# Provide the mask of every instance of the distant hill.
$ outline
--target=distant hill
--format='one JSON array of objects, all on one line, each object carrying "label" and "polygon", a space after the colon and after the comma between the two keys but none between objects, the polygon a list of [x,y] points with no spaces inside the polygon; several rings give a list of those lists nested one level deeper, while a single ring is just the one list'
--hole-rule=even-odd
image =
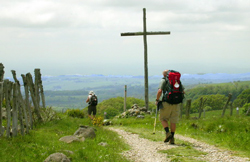
[{"label": "distant hill", "polygon": [[[45,92],[46,102],[48,106],[54,106],[62,108],[83,108],[87,106],[85,102],[89,90],[94,90],[98,96],[100,102],[101,102],[110,98],[119,97],[124,97],[124,85],[127,85],[127,97],[134,97],[140,99],[144,99],[144,76],[115,75],[99,75],[71,75],[49,76],[42,76],[43,85]],[[216,73],[218,74],[183,74],[181,78],[186,90],[190,89],[198,85],[220,83],[226,83],[242,81],[250,81],[250,73],[234,74]],[[154,100],[159,83],[162,76],[149,76],[149,97],[150,101]],[[22,79],[18,77],[18,80],[22,83]],[[4,78],[9,79],[13,81],[13,78]]]},{"label": "distant hill", "polygon": [[[144,76],[121,75],[110,75],[95,74],[91,75],[71,75],[49,76],[42,76],[43,85],[45,90],[89,90],[94,88],[112,86],[122,86],[126,85],[135,86],[144,86]],[[185,87],[192,85],[207,83],[224,83],[236,81],[250,81],[250,73],[229,74],[225,73],[217,73],[215,74],[210,73],[206,74],[182,74],[181,79]],[[158,85],[162,76],[158,75],[153,76],[149,76],[149,85]],[[22,80],[20,76],[19,80],[22,85]],[[13,81],[13,78],[4,78],[9,79]]]},{"label": "distant hill", "polygon": [[[95,88],[106,86],[113,86],[117,85],[121,86],[128,85],[134,86],[137,85],[144,86],[144,76],[117,75],[98,75],[71,75],[49,76],[42,76],[43,83],[45,90],[78,90],[82,89],[89,90]],[[185,86],[200,84],[205,83],[224,83],[236,81],[250,81],[250,73],[231,74],[221,73],[214,74],[208,73],[210,74],[183,74],[181,78],[182,81]],[[149,76],[149,85],[158,85],[162,76]]]}]

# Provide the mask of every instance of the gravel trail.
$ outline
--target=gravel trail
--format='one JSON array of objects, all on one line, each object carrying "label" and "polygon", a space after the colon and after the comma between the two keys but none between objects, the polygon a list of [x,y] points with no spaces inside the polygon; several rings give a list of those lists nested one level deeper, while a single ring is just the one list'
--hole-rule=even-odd
[{"label": "gravel trail", "polygon": [[[126,158],[132,161],[139,162],[163,162],[170,161],[170,159],[168,159],[166,154],[157,152],[160,150],[165,150],[177,147],[181,147],[182,146],[165,144],[162,142],[156,142],[148,140],[149,139],[140,138],[138,134],[134,134],[130,132],[127,132],[123,130],[111,127],[109,129],[118,133],[125,141],[125,142],[131,146],[131,149],[122,153]],[[214,146],[199,141],[192,138],[186,137],[176,134],[175,137],[181,140],[190,142],[193,146],[193,148],[203,152],[204,152],[208,153],[197,158],[200,160],[211,162],[250,162],[250,158],[245,158],[234,156],[233,156],[231,151],[219,149]]]}]

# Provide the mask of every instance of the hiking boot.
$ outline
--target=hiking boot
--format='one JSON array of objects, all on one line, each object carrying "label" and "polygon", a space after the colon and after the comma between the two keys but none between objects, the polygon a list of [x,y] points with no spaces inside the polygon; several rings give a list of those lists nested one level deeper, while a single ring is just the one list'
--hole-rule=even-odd
[{"label": "hiking boot", "polygon": [[169,141],[169,145],[170,144],[174,145],[175,144],[175,140],[173,136]]},{"label": "hiking boot", "polygon": [[166,132],[166,140],[165,138],[164,143],[169,142],[170,139],[172,139],[172,135],[169,131],[167,134]]}]

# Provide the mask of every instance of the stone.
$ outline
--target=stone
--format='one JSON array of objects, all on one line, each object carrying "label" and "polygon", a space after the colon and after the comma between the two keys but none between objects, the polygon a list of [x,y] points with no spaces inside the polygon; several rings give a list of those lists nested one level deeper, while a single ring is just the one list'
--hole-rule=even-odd
[{"label": "stone", "polygon": [[109,120],[105,119],[103,122],[103,125],[106,126],[111,125],[113,123]]},{"label": "stone", "polygon": [[65,136],[59,139],[59,141],[62,141],[67,143],[71,143],[77,141],[81,141],[79,138],[74,135],[72,136],[73,135],[69,136]]},{"label": "stone", "polygon": [[46,162],[71,162],[71,161],[67,156],[62,153],[54,153],[50,155],[43,161]]},{"label": "stone", "polygon": [[106,142],[102,142],[97,145],[106,146],[108,145]]},{"label": "stone", "polygon": [[80,126],[80,127],[74,134],[74,136],[77,136],[79,138],[83,137],[86,138],[95,138],[96,136],[94,128],[93,128],[86,126]]},{"label": "stone", "polygon": [[144,116],[142,115],[137,115],[136,119],[137,118],[145,119],[144,118]]}]

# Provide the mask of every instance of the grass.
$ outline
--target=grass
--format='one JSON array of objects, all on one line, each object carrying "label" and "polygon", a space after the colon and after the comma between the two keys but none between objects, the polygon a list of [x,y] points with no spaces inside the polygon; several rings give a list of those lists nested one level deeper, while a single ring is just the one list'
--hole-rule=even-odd
[{"label": "grass", "polygon": [[[122,158],[120,154],[123,150],[126,150],[130,147],[123,142],[116,133],[107,130],[102,127],[95,126],[96,132],[96,138],[92,139],[87,139],[83,142],[74,142],[69,144],[59,141],[61,137],[69,135],[73,135],[80,125],[91,125],[90,119],[83,119],[73,118],[65,116],[61,116],[62,120],[54,121],[50,122],[36,126],[35,129],[30,132],[30,134],[23,136],[19,135],[18,137],[12,138],[0,137],[0,152],[1,162],[16,162],[39,161],[44,161],[50,154],[58,152],[64,153],[66,155],[73,161],[89,161],[93,162],[104,161],[127,161],[126,159]],[[102,142],[106,142],[108,146],[97,145]],[[70,155],[69,151],[74,152]]]},{"label": "grass", "polygon": [[227,115],[223,117],[220,116],[221,111],[213,111],[211,112],[207,112],[208,117],[199,119],[183,119],[178,125],[178,133],[204,141],[210,144],[235,151],[235,154],[238,155],[246,156],[250,157],[250,147],[249,149],[250,142],[250,138],[249,134],[250,128],[250,118],[244,115],[232,116]]},{"label": "grass", "polygon": [[179,145],[183,147],[178,147],[167,150],[162,150],[159,152],[166,153],[168,158],[171,158],[171,161],[173,162],[177,161],[176,162],[182,161],[183,162],[191,162],[195,161],[198,162],[202,162],[198,158],[203,155],[206,155],[206,153],[193,149],[190,143],[185,142],[181,142]]},{"label": "grass", "polygon": [[[121,152],[130,148],[122,141],[117,134],[104,128],[105,127],[94,126],[89,119],[82,119],[69,117],[59,113],[61,120],[56,120],[42,124],[37,125],[28,135],[22,136],[20,135],[13,138],[0,137],[0,152],[1,162],[15,162],[38,161],[44,161],[51,153],[61,152],[68,156],[73,161],[91,161],[95,162],[100,161],[128,161],[120,155]],[[242,115],[234,116],[228,116],[228,113],[221,119],[221,111],[212,111],[210,112],[206,112],[206,116],[199,119],[192,119],[192,117],[197,116],[197,114],[191,114],[191,118],[188,120],[183,117],[178,124],[176,133],[191,137],[219,147],[228,149],[241,156],[250,157],[250,138],[249,134],[250,128],[250,117]],[[149,139],[153,141],[163,141],[165,136],[163,129],[159,121],[157,120],[155,135],[154,133],[153,135],[155,115],[145,115],[145,119],[137,119],[133,117],[122,119],[112,119],[113,127],[117,127],[137,134],[141,137]],[[179,147],[168,150],[160,150],[169,158],[173,161],[199,161],[198,157],[205,154],[202,152],[198,151],[193,148],[192,144],[176,139],[176,142]],[[87,139],[83,142],[76,142],[69,144],[59,141],[60,138],[64,136],[73,135],[80,125],[86,125],[93,126],[96,130],[96,139]],[[102,142],[106,142],[109,146],[103,146],[97,145]],[[72,150],[73,154],[68,153]]]}]

